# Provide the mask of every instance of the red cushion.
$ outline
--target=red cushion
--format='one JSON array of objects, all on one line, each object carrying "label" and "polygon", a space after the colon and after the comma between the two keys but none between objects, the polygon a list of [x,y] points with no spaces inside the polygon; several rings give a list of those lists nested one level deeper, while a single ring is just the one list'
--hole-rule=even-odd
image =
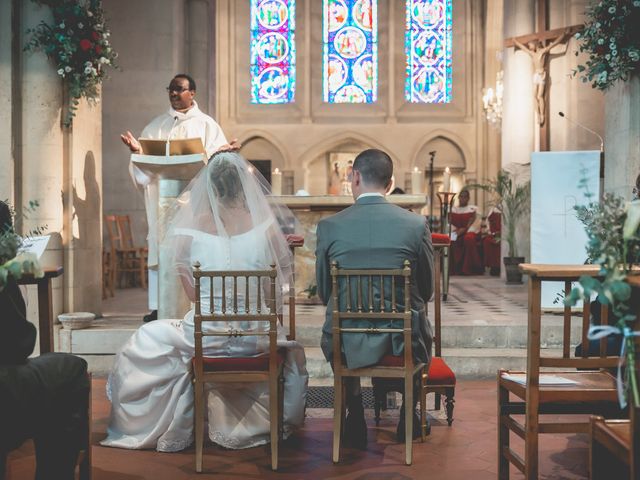
[{"label": "red cushion", "polygon": [[404,364],[404,356],[400,355],[401,356],[391,355],[393,354],[388,354],[384,356],[376,366],[395,367],[402,367]]},{"label": "red cushion", "polygon": [[432,243],[436,245],[444,244],[449,245],[450,243],[450,238],[448,234],[434,233],[432,233]]},{"label": "red cushion", "polygon": [[[205,372],[226,371],[269,371],[269,354],[250,357],[203,357],[203,367]],[[285,352],[282,350],[278,350],[278,357],[277,361],[280,365],[284,360]],[[193,367],[195,368],[195,358],[192,358]]]},{"label": "red cushion", "polygon": [[300,235],[294,234],[287,234],[286,237],[289,247],[300,247],[304,245],[304,237]]},{"label": "red cushion", "polygon": [[456,379],[455,374],[441,357],[432,357],[431,363],[429,368],[427,380],[427,385],[456,385]]},{"label": "red cushion", "polygon": [[[456,378],[454,373],[441,357],[432,357],[431,363],[429,368],[427,380],[427,385],[456,385]],[[395,367],[402,367],[404,364],[404,357],[386,354],[376,366]]]}]

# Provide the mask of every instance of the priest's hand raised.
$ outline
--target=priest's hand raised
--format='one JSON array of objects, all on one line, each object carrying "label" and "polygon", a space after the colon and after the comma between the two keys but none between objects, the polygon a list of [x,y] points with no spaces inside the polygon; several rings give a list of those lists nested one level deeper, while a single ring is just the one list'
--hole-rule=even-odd
[{"label": "priest's hand raised", "polygon": [[126,131],[128,132],[121,134],[121,139],[126,146],[130,149],[132,153],[141,153],[142,149],[140,144],[130,131]]}]

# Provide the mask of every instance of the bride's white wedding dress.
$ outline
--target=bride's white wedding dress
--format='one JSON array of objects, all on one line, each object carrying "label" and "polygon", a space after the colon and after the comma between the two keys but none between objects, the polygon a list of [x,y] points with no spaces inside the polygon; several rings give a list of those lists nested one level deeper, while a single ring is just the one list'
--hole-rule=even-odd
[{"label": "bride's white wedding dress", "polygon": [[[107,383],[107,393],[113,405],[107,438],[100,443],[106,446],[135,449],[152,448],[166,452],[179,451],[189,446],[193,440],[193,390],[189,368],[194,349],[192,308],[182,320],[158,320],[144,325],[132,336],[119,354]],[[234,449],[251,447],[269,442],[268,384],[208,384],[208,430],[210,439],[219,445]],[[190,260],[199,261],[203,270],[253,270],[269,268],[269,250],[260,239],[264,237],[259,230],[269,228],[264,223],[246,233],[229,237],[212,235],[201,231],[184,229],[179,233],[192,237]],[[289,341],[279,332],[278,345],[287,348],[284,368],[285,388],[284,409],[285,437],[303,422],[308,377],[303,347],[297,342]],[[249,356],[268,350],[268,342],[256,341],[267,337],[209,337],[205,349],[206,356]],[[208,288],[202,288],[201,303],[203,312],[209,310]],[[214,298],[214,309],[219,311],[220,298]],[[228,323],[218,322],[219,328],[227,331]]]}]

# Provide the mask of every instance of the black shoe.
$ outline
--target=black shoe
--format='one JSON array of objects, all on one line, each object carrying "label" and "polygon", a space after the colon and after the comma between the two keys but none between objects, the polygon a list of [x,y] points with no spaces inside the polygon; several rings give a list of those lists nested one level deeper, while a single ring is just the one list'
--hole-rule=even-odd
[{"label": "black shoe", "polygon": [[[400,415],[396,433],[398,443],[402,443],[405,442],[405,408],[403,404],[400,411]],[[418,439],[421,435],[421,431],[422,427],[421,424],[420,419],[414,408],[413,411],[413,430],[412,435],[413,439]],[[429,426],[427,422],[427,433],[429,430]]]},{"label": "black shoe", "polygon": [[158,314],[157,310],[153,310],[148,314],[143,317],[143,322],[147,323],[158,319]]},{"label": "black shoe", "polygon": [[367,427],[364,415],[364,410],[362,406],[362,402],[361,395],[352,399],[349,403],[348,412],[345,420],[344,431],[344,439],[345,445],[362,450],[366,450],[367,440]]}]

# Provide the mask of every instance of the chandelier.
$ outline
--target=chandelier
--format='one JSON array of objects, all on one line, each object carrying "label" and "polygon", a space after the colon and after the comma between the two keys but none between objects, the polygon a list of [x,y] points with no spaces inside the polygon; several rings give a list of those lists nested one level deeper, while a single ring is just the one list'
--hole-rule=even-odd
[{"label": "chandelier", "polygon": [[496,81],[495,88],[486,88],[482,90],[483,95],[482,97],[484,114],[487,121],[490,125],[498,130],[501,129],[503,93],[503,71],[501,70],[496,73]]}]

